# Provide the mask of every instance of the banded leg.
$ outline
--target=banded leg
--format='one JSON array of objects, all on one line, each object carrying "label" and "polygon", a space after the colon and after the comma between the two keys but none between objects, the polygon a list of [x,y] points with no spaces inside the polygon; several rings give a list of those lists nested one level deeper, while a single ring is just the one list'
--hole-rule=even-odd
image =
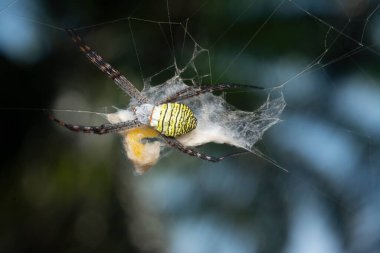
[{"label": "banded leg", "polygon": [[220,85],[201,87],[197,87],[195,88],[191,86],[177,92],[162,102],[160,103],[165,103],[174,102],[186,99],[206,93],[211,92],[219,91],[223,91],[231,89],[264,89],[264,88],[257,86],[244,85],[236,84],[218,84]]},{"label": "banded leg", "polygon": [[79,49],[85,54],[87,58],[103,72],[107,74],[109,78],[110,78],[126,93],[133,98],[137,99],[140,102],[147,102],[147,98],[141,94],[139,90],[124,76],[120,72],[114,68],[107,62],[97,53],[89,47],[73,29],[66,29],[66,31],[74,42],[74,43],[78,45]]},{"label": "banded leg", "polygon": [[168,137],[164,135],[161,135],[166,142],[166,143],[172,147],[176,148],[182,152],[187,154],[204,160],[214,162],[218,162],[223,160],[228,157],[231,157],[250,153],[249,151],[243,150],[245,151],[236,152],[222,156],[223,157],[217,157],[206,155],[197,151],[194,149],[187,147],[186,147],[179,142],[179,141],[174,138]]},{"label": "banded leg", "polygon": [[49,118],[58,124],[65,127],[70,130],[76,132],[90,133],[95,134],[100,134],[98,135],[117,132],[141,126],[142,125],[139,121],[135,120],[131,121],[127,121],[114,124],[103,124],[99,126],[86,126],[69,124],[60,120],[56,118],[50,114]]}]

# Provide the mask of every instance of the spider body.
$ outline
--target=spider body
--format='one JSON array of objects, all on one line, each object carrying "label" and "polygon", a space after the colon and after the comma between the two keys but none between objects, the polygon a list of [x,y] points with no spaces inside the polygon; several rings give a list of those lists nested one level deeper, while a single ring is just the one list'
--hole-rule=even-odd
[{"label": "spider body", "polygon": [[177,137],[185,134],[191,131],[196,128],[197,124],[197,120],[192,110],[186,105],[182,103],[163,103],[156,106],[149,104],[143,104],[135,108],[135,113],[138,121],[153,128],[163,135],[169,137]]},{"label": "spider body", "polygon": [[169,137],[177,137],[185,134],[191,131],[196,128],[197,124],[197,120],[194,114],[190,108],[186,105],[181,103],[165,103],[154,107],[150,119],[150,126],[157,130],[162,134]]},{"label": "spider body", "polygon": [[[184,145],[175,138],[189,133],[197,127],[197,120],[191,108],[185,104],[177,102],[211,92],[239,88],[249,88],[262,89],[261,87],[232,84],[221,84],[213,86],[204,87],[198,86],[184,88],[164,98],[156,104],[149,103],[150,99],[136,88],[128,79],[115,69],[87,45],[82,40],[74,30],[68,29],[67,31],[74,42],[78,45],[80,50],[85,54],[87,58],[118,85],[124,92],[137,101],[133,110],[129,111],[118,120],[112,123],[108,123],[97,126],[83,126],[66,123],[50,115],[52,120],[72,131],[85,133],[102,134],[117,132],[125,136],[125,142],[127,154],[135,154],[132,159],[143,172],[155,163],[159,156],[161,143],[143,143],[144,138],[160,136],[166,144],[179,150],[189,155],[197,157],[204,160],[215,162],[222,161],[225,157],[248,152],[245,151],[220,157],[214,157],[206,155]],[[140,155],[149,153],[154,153],[156,157],[151,156],[145,158]]]}]

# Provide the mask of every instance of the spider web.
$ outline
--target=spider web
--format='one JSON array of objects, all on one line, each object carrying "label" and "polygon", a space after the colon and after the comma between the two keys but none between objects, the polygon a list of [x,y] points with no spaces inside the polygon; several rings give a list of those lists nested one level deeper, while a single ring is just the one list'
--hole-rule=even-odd
[{"label": "spider web", "polygon": [[[258,150],[254,149],[255,143],[261,139],[265,131],[280,120],[280,116],[286,104],[282,92],[277,92],[279,96],[272,98],[270,91],[266,101],[254,111],[242,111],[227,103],[223,97],[210,94],[204,94],[180,101],[190,107],[196,116],[198,123],[196,129],[187,134],[177,138],[184,146],[195,147],[210,143],[227,144],[247,150],[267,159]],[[131,28],[134,21],[152,24],[160,27],[162,31],[168,30],[169,34],[164,37],[169,49],[169,55],[173,55],[173,63],[156,74],[144,79],[144,88],[142,92],[149,100],[151,104],[158,104],[182,90],[194,91],[197,87],[201,86],[204,79],[212,80],[210,65],[203,71],[198,70],[197,61],[202,57],[209,62],[209,51],[198,44],[186,29],[185,24],[173,22],[160,22],[133,18],[129,18]],[[164,153],[167,146],[161,140],[161,150],[157,150],[158,140],[153,143],[146,143],[144,147],[144,161],[137,159],[133,152],[134,148],[124,140],[127,155],[134,163],[136,174],[142,174],[149,167],[156,163],[160,156],[157,152]],[[136,119],[132,112],[138,104],[133,98],[128,108],[119,110],[106,116],[111,123]],[[152,85],[152,81],[167,71],[173,75],[169,79],[158,85]],[[184,38],[182,43],[174,44],[174,37]],[[131,30],[134,46],[138,53],[133,33],[134,29]],[[142,64],[139,71],[143,71]],[[178,30],[179,35],[175,34]]]}]

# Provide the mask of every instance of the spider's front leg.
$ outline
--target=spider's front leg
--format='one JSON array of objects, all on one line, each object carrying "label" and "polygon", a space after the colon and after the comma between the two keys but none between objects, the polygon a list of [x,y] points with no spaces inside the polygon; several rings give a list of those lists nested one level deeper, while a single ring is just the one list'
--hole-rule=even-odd
[{"label": "spider's front leg", "polygon": [[49,114],[49,118],[58,124],[72,131],[77,132],[89,133],[96,134],[100,134],[98,135],[117,132],[141,126],[142,124],[137,120],[128,121],[112,124],[103,124],[99,126],[86,126],[70,124],[62,121],[54,117],[53,115]]},{"label": "spider's front leg", "polygon": [[169,137],[166,136],[161,134],[166,143],[172,147],[176,148],[182,152],[183,152],[191,156],[193,156],[207,161],[216,162],[222,161],[224,159],[228,157],[232,157],[234,156],[246,154],[251,152],[244,150],[245,151],[236,152],[219,157],[210,156],[199,152],[197,150],[187,147],[183,145],[177,140],[175,138]]},{"label": "spider's front leg", "polygon": [[66,31],[74,42],[90,61],[103,72],[107,74],[107,76],[113,80],[125,93],[141,102],[147,102],[147,98],[123,75],[119,71],[113,67],[106,61],[98,53],[91,49],[73,29],[66,29]]}]

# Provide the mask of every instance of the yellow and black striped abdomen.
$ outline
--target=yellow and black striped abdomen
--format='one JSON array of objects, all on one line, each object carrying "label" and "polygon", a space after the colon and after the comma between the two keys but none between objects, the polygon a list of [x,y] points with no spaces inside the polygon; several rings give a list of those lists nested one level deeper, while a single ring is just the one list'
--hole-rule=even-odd
[{"label": "yellow and black striped abdomen", "polygon": [[183,104],[179,103],[166,103],[154,107],[151,118],[150,123],[151,127],[152,127],[164,135],[170,137],[176,137],[188,133],[194,129],[197,124],[197,120],[194,114],[191,109],[187,106]]}]

